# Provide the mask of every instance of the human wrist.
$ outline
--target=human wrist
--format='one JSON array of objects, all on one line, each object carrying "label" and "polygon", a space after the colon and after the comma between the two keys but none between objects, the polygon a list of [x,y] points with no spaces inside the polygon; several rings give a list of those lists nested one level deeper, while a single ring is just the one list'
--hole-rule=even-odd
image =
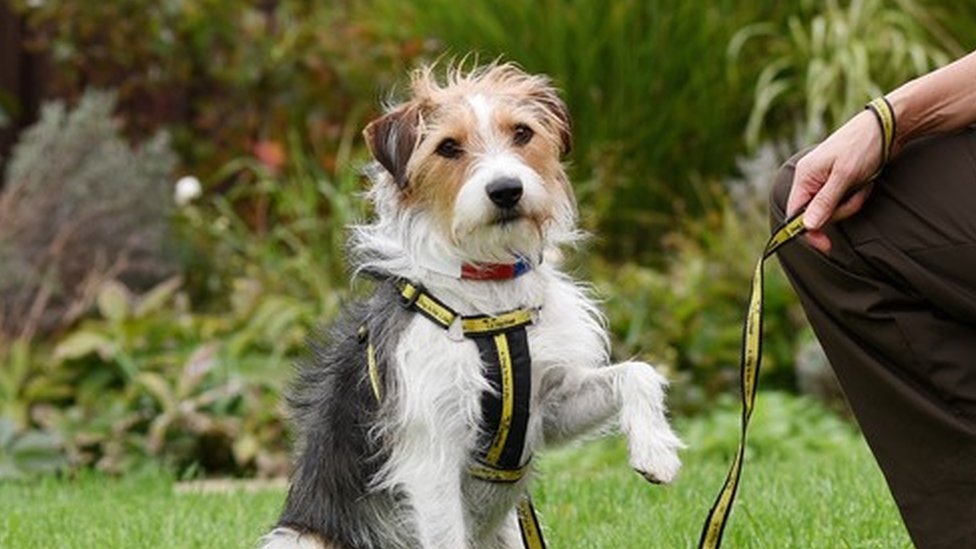
[{"label": "human wrist", "polygon": [[919,133],[923,126],[920,112],[917,108],[910,89],[910,85],[906,85],[886,95],[893,112],[897,127],[892,146],[891,157],[895,156],[911,140],[920,135]]},{"label": "human wrist", "polygon": [[929,135],[960,129],[976,121],[976,51],[967,56],[937,70],[910,81],[886,95],[893,105],[898,124],[898,133],[895,144],[895,154],[910,141]]}]

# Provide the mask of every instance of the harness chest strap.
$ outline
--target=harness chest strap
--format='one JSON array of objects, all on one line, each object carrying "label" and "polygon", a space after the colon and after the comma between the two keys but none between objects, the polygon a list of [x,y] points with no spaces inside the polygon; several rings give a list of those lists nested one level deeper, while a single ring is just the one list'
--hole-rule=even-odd
[{"label": "harness chest strap", "polygon": [[[399,293],[405,307],[412,308],[447,331],[459,316],[455,311],[427,292],[421,287],[408,282],[401,282],[398,286]],[[518,309],[496,315],[486,315],[464,316],[460,317],[461,326],[465,336],[471,338],[490,335],[510,329],[522,327],[532,323],[533,311],[528,309]]]},{"label": "harness chest strap", "polygon": [[[471,476],[488,482],[513,483],[524,477],[528,470],[531,458],[521,463],[529,417],[531,390],[531,360],[525,327],[533,322],[533,310],[519,309],[497,315],[461,316],[421,287],[402,280],[397,286],[402,305],[419,313],[446,330],[459,321],[464,336],[476,343],[482,361],[485,365],[485,376],[497,392],[483,392],[481,403],[483,427],[476,462],[468,471]],[[526,495],[516,507],[523,544],[528,549],[545,549],[545,543],[530,497]],[[378,401],[382,398],[381,381],[375,350],[368,337],[368,330],[364,324],[358,334],[360,341],[365,341],[369,379],[373,393]]]}]

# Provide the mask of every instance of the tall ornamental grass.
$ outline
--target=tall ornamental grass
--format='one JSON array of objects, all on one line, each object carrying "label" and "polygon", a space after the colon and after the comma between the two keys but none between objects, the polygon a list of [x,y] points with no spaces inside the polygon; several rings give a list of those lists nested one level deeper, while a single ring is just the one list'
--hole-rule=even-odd
[{"label": "tall ornamental grass", "polygon": [[784,129],[794,132],[805,142],[811,142],[821,138],[859,111],[868,100],[884,93],[912,78],[930,71],[963,54],[965,50],[944,28],[939,10],[932,8],[923,0],[851,0],[847,2],[829,0],[825,2],[806,2],[784,21],[767,21],[746,26],[736,33],[729,45],[729,56],[738,63],[757,58],[763,59],[764,66],[756,82],[752,109],[746,129],[747,142],[753,146],[770,137],[781,137]]},{"label": "tall ornamental grass", "polygon": [[745,3],[728,0],[708,2],[673,2],[661,0],[624,0],[608,3],[583,0],[551,0],[524,2],[517,0],[474,0],[461,4],[448,0],[413,3],[390,0],[373,0],[367,3],[379,35],[435,40],[438,52],[447,57],[476,52],[486,60],[499,56],[516,61],[530,71],[550,74],[563,91],[574,119],[575,152],[572,158],[581,204],[585,205],[588,226],[599,226],[603,247],[619,258],[654,248],[656,239],[647,237],[649,229],[659,235],[677,212],[701,210],[700,187],[688,182],[729,173],[743,148],[741,137],[751,103],[750,87],[759,62],[741,61],[734,67],[727,63],[726,46],[736,30],[751,22],[773,18],[785,10],[773,3]]}]

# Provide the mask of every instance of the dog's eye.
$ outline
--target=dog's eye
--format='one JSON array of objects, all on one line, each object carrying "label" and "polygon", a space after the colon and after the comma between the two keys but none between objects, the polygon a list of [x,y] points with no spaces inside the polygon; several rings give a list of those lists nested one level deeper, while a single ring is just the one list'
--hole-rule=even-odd
[{"label": "dog's eye", "polygon": [[455,139],[447,138],[440,142],[437,147],[435,152],[440,156],[450,159],[458,159],[464,152],[459,143]]},{"label": "dog's eye", "polygon": [[534,135],[534,131],[528,126],[524,124],[517,124],[514,129],[513,141],[516,146],[524,146],[530,142]]}]

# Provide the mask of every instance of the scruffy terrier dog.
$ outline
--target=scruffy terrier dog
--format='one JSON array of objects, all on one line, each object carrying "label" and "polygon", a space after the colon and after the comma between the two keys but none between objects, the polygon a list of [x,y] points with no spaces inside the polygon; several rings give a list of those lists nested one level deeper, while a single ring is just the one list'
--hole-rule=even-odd
[{"label": "scruffy terrier dog", "polygon": [[616,418],[629,444],[630,465],[650,482],[670,482],[678,472],[681,443],[669,426],[664,402],[666,381],[651,365],[634,361],[610,365],[605,320],[583,287],[559,269],[560,248],[577,241],[575,199],[560,160],[570,147],[570,122],[567,109],[546,77],[529,75],[510,63],[472,69],[450,68],[443,84],[426,68],[413,74],[412,97],[365,127],[364,136],[376,162],[369,168],[373,183],[369,194],[378,215],[373,223],[353,228],[352,260],[358,272],[377,280],[372,297],[348,310],[302,368],[290,401],[300,438],[290,492],[276,528],[262,540],[264,548],[389,549],[509,549],[545,547],[528,495],[532,456],[543,447],[562,443],[606,426]]}]

